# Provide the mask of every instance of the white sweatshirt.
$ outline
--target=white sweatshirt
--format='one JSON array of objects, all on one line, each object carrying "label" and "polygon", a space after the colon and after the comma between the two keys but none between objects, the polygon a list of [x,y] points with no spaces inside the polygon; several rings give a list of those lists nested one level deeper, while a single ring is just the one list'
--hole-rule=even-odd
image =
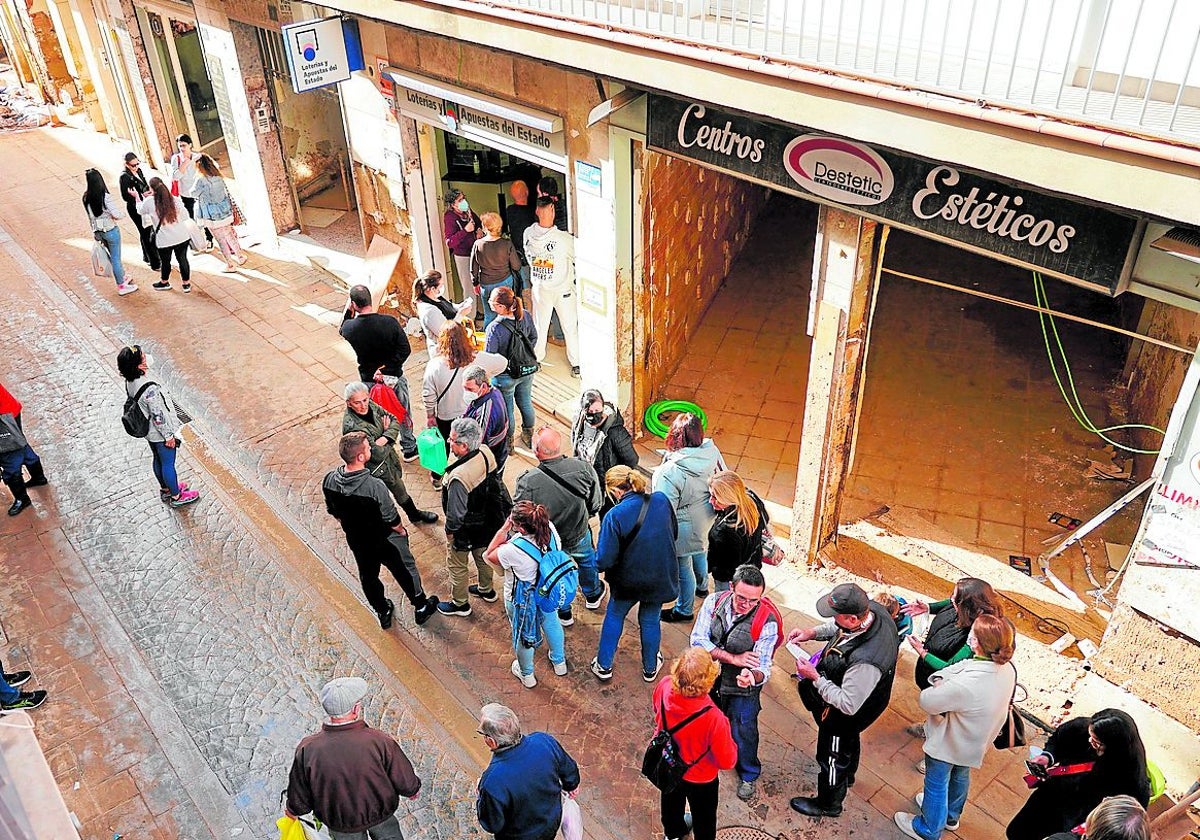
[{"label": "white sweatshirt", "polygon": [[1004,722],[1016,679],[1016,670],[1011,664],[997,665],[991,661],[972,658],[955,663],[936,672],[931,678],[931,686],[921,691],[918,704],[928,713],[924,751],[929,756],[955,765],[978,768]]},{"label": "white sweatshirt", "polygon": [[573,286],[575,280],[574,261],[575,255],[574,236],[556,227],[545,228],[535,224],[527,228],[524,235],[524,250],[530,266],[531,288],[550,292],[565,291]]}]

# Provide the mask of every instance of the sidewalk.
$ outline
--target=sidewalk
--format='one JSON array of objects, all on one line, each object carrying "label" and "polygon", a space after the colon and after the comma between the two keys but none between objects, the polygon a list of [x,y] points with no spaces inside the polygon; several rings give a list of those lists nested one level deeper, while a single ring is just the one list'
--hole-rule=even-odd
[{"label": "sidewalk", "polygon": [[[469,620],[438,617],[416,629],[406,608],[386,634],[362,600],[340,529],[324,512],[319,479],[335,465],[344,383],[355,378],[353,354],[335,331],[344,297],[306,263],[252,253],[245,271],[225,276],[212,256],[197,257],[191,296],[149,290],[149,271],[132,259],[124,261],[143,291],[118,300],[110,279],[90,277],[79,196],[84,168],[99,164],[111,184],[121,153],[103,137],[60,127],[0,138],[0,225],[15,241],[0,243],[0,332],[13,355],[5,383],[26,402],[26,425],[53,482],[35,497],[36,509],[0,526],[5,662],[32,667],[52,699],[34,715],[64,796],[85,825],[84,837],[139,836],[190,837],[269,836],[294,743],[320,721],[314,690],[329,676],[361,672],[374,685],[367,718],[399,736],[428,786],[417,803],[400,811],[406,837],[475,837],[473,783],[488,758],[474,734],[476,709],[492,700],[512,705],[527,728],[551,731],[580,762],[584,780],[579,801],[595,837],[658,837],[657,795],[635,770],[651,728],[650,687],[636,677],[636,632],[626,632],[612,683],[599,685],[585,667],[595,651],[602,613],[579,610],[567,636],[569,675],[556,679],[539,656],[537,689],[527,692],[511,677],[508,625],[500,606],[476,604]],[[921,745],[902,730],[918,717],[909,658],[905,657],[889,711],[864,737],[863,765],[843,818],[818,824],[789,810],[788,797],[813,792],[815,729],[781,666],[766,689],[762,719],[764,777],[751,804],[735,799],[732,776],[724,776],[719,823],[804,838],[898,836],[890,818],[920,786]],[[167,510],[156,498],[144,445],[122,434],[117,423],[122,395],[112,362],[118,346],[133,341],[152,349],[159,375],[195,420],[180,462],[205,497],[184,512]],[[1024,799],[1019,756],[994,752],[975,776],[961,837],[1003,838],[1003,825]],[[767,573],[792,626],[806,626],[815,590],[829,583],[783,568]],[[447,592],[441,530],[413,530],[411,543],[429,593]],[[438,510],[440,502],[421,470],[410,470],[407,483],[419,506]],[[662,649],[668,658],[687,644],[687,629],[668,625]],[[407,366],[410,383],[419,382],[426,355],[416,351]],[[131,227],[126,225],[126,253],[137,257]]]}]

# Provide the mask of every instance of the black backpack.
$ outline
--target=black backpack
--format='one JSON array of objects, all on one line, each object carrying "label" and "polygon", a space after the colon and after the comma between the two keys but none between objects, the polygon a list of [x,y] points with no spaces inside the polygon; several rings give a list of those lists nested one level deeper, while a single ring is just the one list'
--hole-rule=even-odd
[{"label": "black backpack", "polygon": [[664,725],[652,738],[644,754],[642,765],[642,773],[656,788],[665,793],[669,793],[677,789],[687,771],[702,759],[708,749],[694,762],[688,763],[682,760],[674,734],[715,707],[708,705],[684,719],[673,727],[666,728],[665,705],[660,702],[661,718]]},{"label": "black backpack", "polygon": [[510,334],[506,355],[508,359],[508,365],[505,371],[511,378],[517,378],[535,373],[541,368],[536,359],[533,346],[526,335],[514,326],[515,321],[504,320],[502,325]]},{"label": "black backpack", "polygon": [[139,401],[143,394],[149,387],[158,384],[150,380],[139,387],[135,394],[128,397],[125,402],[121,420],[126,432],[136,438],[147,438],[150,428],[150,418],[139,408]]}]

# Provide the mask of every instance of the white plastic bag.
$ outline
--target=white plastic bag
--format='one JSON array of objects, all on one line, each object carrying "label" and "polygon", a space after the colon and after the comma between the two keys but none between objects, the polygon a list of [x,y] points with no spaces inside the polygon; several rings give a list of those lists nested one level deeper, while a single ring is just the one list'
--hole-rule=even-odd
[{"label": "white plastic bag", "polygon": [[583,823],[581,809],[575,799],[570,797],[564,791],[563,798],[563,810],[561,826],[561,833],[563,840],[583,840]]},{"label": "white plastic bag", "polygon": [[99,241],[95,241],[91,252],[92,266],[95,275],[99,277],[111,277],[113,273],[111,258],[105,244]]},{"label": "white plastic bag", "polygon": [[196,251],[203,251],[208,247],[204,231],[196,221],[189,219],[186,223],[190,235],[191,247]]}]

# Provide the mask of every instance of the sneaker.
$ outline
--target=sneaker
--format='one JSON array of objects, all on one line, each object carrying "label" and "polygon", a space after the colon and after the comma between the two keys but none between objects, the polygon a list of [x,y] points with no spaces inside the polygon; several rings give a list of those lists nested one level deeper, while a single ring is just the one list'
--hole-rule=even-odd
[{"label": "sneaker", "polygon": [[117,287],[118,295],[120,296],[124,296],[132,293],[138,291],[138,285],[131,283],[126,283]]},{"label": "sneaker", "polygon": [[443,489],[443,480],[442,476],[431,475],[431,482],[433,489],[437,490],[439,491]]},{"label": "sneaker", "polygon": [[591,598],[585,598],[585,605],[588,610],[597,610],[603,601],[608,589],[607,584],[602,581],[602,588],[600,594],[593,599]]},{"label": "sneaker", "polygon": [[701,599],[706,598],[711,592],[707,589],[702,589],[698,588],[695,592],[695,597]]},{"label": "sneaker", "polygon": [[925,840],[917,832],[913,826],[913,822],[917,815],[906,812],[896,812],[894,815],[894,821],[896,825],[904,835],[915,840]]},{"label": "sneaker", "polygon": [[[169,488],[160,488],[160,495],[167,501],[170,497],[170,492]],[[179,490],[182,492],[187,490],[189,486],[186,482],[178,482]]]},{"label": "sneaker", "polygon": [[469,604],[458,605],[451,601],[437,603],[437,608],[438,612],[444,615],[466,617],[471,615],[471,608]]},{"label": "sneaker", "polygon": [[402,457],[404,462],[409,463],[419,460],[419,453],[416,449],[411,452],[409,453],[403,453]]},{"label": "sneaker", "polygon": [[390,600],[386,600],[387,608],[385,611],[377,613],[380,623],[382,629],[387,630],[392,626],[394,614],[394,602]]},{"label": "sneaker", "polygon": [[570,608],[559,610],[558,613],[559,621],[561,626],[566,627],[572,626],[575,622]]},{"label": "sneaker", "polygon": [[601,667],[598,662],[598,659],[594,658],[590,664],[591,671],[596,677],[602,681],[607,681],[612,679],[613,672],[611,668],[606,669]]},{"label": "sneaker", "polygon": [[23,685],[31,679],[32,675],[30,671],[19,671],[12,673],[3,673],[3,680],[12,688],[16,688]]},{"label": "sneaker", "polygon": [[[960,820],[951,820],[948,816],[944,828],[951,831],[957,831],[960,826]],[[918,808],[923,808],[924,791],[919,791],[914,795],[913,800]]]},{"label": "sneaker", "polygon": [[170,498],[169,503],[171,507],[178,508],[194,503],[200,498],[200,494],[196,491],[182,489],[179,496]]},{"label": "sneaker", "polygon": [[673,608],[662,609],[660,616],[660,620],[665,623],[671,623],[690,622],[694,619],[692,615],[685,615],[678,612]]},{"label": "sneaker", "polygon": [[571,376],[575,378],[581,378],[580,367],[577,365],[572,365],[570,369]]},{"label": "sneaker", "polygon": [[911,736],[919,738],[925,738],[926,736],[924,722],[906,726],[904,731]]},{"label": "sneaker", "polygon": [[689,812],[685,812],[683,819],[685,826],[685,833],[678,838],[672,838],[669,836],[665,836],[665,840],[681,840],[689,834],[691,833],[692,825],[693,825],[692,816]]},{"label": "sneaker", "polygon": [[432,616],[438,612],[439,599],[435,596],[429,596],[421,607],[416,608],[414,613],[416,624],[419,626],[427,622]]},{"label": "sneaker", "polygon": [[17,710],[28,710],[36,708],[42,705],[46,700],[48,696],[48,692],[44,690],[37,690],[30,692],[20,692],[18,699],[12,703],[4,703],[0,706],[4,711]]},{"label": "sneaker", "polygon": [[919,774],[925,775],[926,770],[926,761],[924,756],[920,761],[916,763],[915,768]]},{"label": "sneaker", "polygon": [[182,291],[185,293],[190,293],[192,289],[191,283],[182,283]]},{"label": "sneaker", "polygon": [[537,684],[536,678],[532,673],[528,675],[522,674],[518,660],[514,659],[510,667],[511,673],[523,684],[525,688],[530,689],[534,688]]},{"label": "sneaker", "polygon": [[551,663],[554,672],[556,676],[565,676],[569,670],[565,658],[564,661],[559,663]]},{"label": "sneaker", "polygon": [[739,799],[743,801],[751,800],[755,793],[755,782],[743,780],[739,784],[737,788],[736,794]]},{"label": "sneaker", "polygon": [[468,594],[481,598],[484,602],[492,603],[498,600],[497,591],[493,588],[487,590],[483,590],[477,585],[470,585],[468,588]]},{"label": "sneaker", "polygon": [[643,679],[647,682],[653,682],[659,673],[663,665],[663,658],[660,652],[656,658],[656,666],[652,672],[643,671]]},{"label": "sneaker", "polygon": [[171,290],[172,287],[170,283],[165,281],[157,281],[152,284],[152,289],[163,291],[167,290]]}]

